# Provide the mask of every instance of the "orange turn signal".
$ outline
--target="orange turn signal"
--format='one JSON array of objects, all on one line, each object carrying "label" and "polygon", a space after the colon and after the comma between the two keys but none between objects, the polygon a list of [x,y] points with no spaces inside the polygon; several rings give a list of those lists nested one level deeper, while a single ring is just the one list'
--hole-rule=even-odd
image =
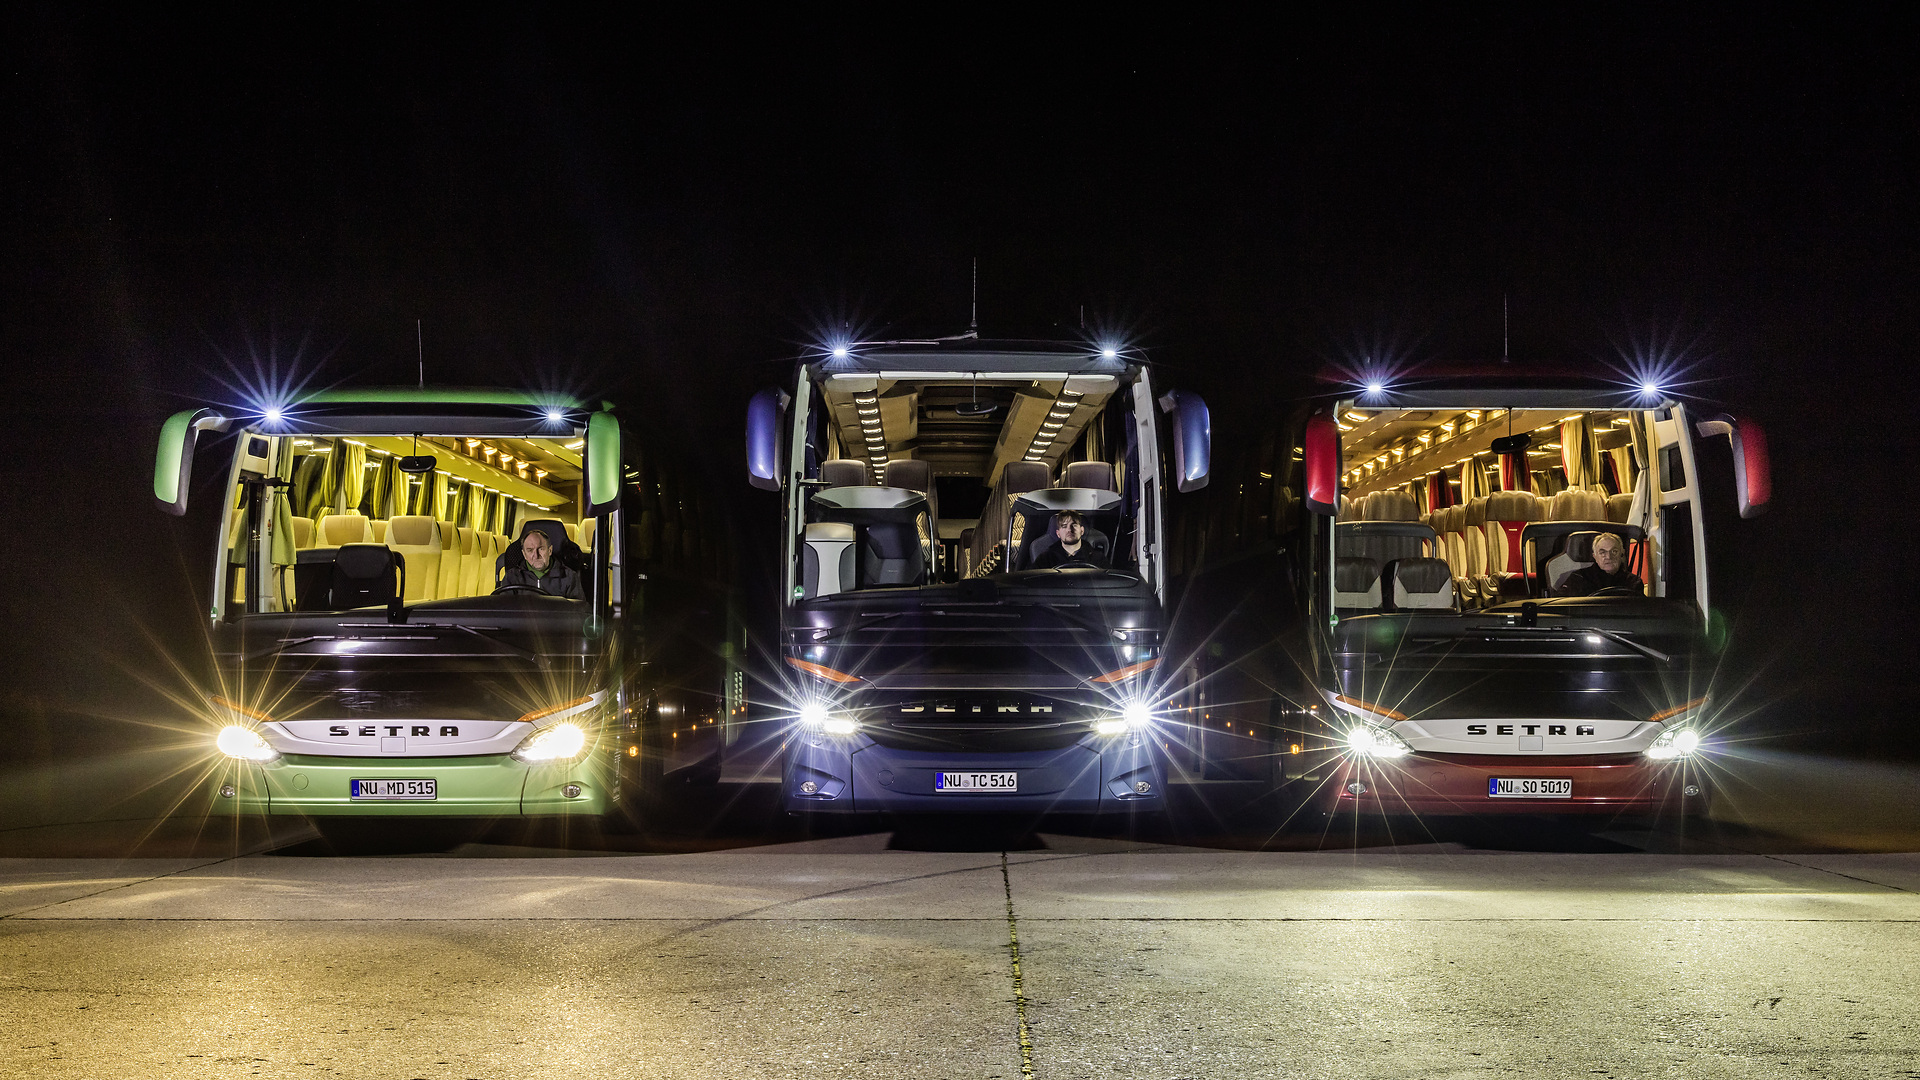
[{"label": "orange turn signal", "polygon": [[263,723],[272,722],[274,718],[266,712],[244,706],[223,696],[215,695],[209,699],[212,704],[223,707],[241,715]]},{"label": "orange turn signal", "polygon": [[1660,722],[1695,709],[1705,705],[1710,698],[1703,696],[1678,706],[1663,710],[1654,714],[1648,718],[1648,722]]},{"label": "orange turn signal", "polygon": [[788,657],[786,663],[802,671],[838,684],[849,684],[863,681],[860,677],[845,673],[818,663]]},{"label": "orange turn signal", "polygon": [[1156,666],[1160,662],[1158,658],[1154,658],[1136,663],[1092,678],[1090,682],[1109,685],[1120,682],[1144,672]]},{"label": "orange turn signal", "polygon": [[1353,698],[1343,695],[1333,695],[1335,700],[1360,710],[1396,721],[1402,721],[1407,719],[1406,715],[1396,710],[1360,699]]},{"label": "orange turn signal", "polygon": [[591,702],[593,698],[589,696],[575,699],[565,703],[531,711],[519,717],[517,722],[534,722],[549,716],[572,709]]}]

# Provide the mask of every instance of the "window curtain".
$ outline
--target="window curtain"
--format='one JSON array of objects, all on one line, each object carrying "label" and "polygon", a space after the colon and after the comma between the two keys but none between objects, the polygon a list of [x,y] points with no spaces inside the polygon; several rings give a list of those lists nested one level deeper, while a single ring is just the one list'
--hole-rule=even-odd
[{"label": "window curtain", "polygon": [[332,455],[336,481],[331,506],[331,513],[344,513],[357,512],[366,496],[367,483],[365,446],[340,439]]},{"label": "window curtain", "polygon": [[395,458],[390,454],[381,456],[372,471],[372,482],[364,500],[365,511],[369,517],[376,519],[389,519],[397,513],[396,507],[404,506],[404,492],[399,489],[400,479],[403,475],[398,471]]}]

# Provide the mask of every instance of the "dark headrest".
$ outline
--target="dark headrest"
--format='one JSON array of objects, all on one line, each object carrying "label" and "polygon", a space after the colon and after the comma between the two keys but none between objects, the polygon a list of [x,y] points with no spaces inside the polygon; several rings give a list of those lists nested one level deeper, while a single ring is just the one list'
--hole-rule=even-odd
[{"label": "dark headrest", "polygon": [[1060,487],[1096,489],[1115,492],[1114,468],[1110,463],[1099,461],[1080,461],[1069,463],[1062,468]]},{"label": "dark headrest", "polygon": [[1010,495],[1044,489],[1050,486],[1050,469],[1042,462],[1009,462],[1004,468],[1001,482],[1006,492]]},{"label": "dark headrest", "polygon": [[908,489],[925,493],[932,490],[933,475],[930,461],[902,458],[889,461],[885,469],[885,486]]},{"label": "dark headrest", "polygon": [[970,548],[972,543],[975,530],[972,528],[968,528],[961,531],[958,541],[960,547],[965,548]]},{"label": "dark headrest", "polygon": [[822,463],[820,471],[820,478],[827,487],[866,486],[870,483],[870,470],[867,462],[856,459],[836,459]]},{"label": "dark headrest", "polygon": [[369,544],[345,544],[334,550],[333,563],[338,573],[350,578],[372,580],[390,574],[396,564],[395,553],[383,545]]},{"label": "dark headrest", "polygon": [[1390,564],[1396,583],[1409,592],[1431,593],[1451,584],[1452,576],[1450,568],[1444,561],[1430,558],[1402,558]]},{"label": "dark headrest", "polygon": [[1589,563],[1593,561],[1592,546],[1599,532],[1576,532],[1568,535],[1564,550],[1567,557],[1575,561]]},{"label": "dark headrest", "polygon": [[1335,589],[1339,592],[1368,592],[1380,578],[1379,566],[1371,559],[1354,557],[1336,558],[1335,577]]}]

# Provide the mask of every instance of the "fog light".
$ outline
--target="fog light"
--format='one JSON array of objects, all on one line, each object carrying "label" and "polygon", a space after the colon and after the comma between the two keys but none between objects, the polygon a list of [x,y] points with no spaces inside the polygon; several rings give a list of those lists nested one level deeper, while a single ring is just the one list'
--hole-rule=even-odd
[{"label": "fog light", "polygon": [[236,790],[232,784],[223,784],[219,789],[219,795],[223,798],[229,799],[234,798],[236,794]]},{"label": "fog light", "polygon": [[572,799],[580,797],[583,791],[581,785],[571,783],[564,785],[561,789],[561,793],[565,798]]},{"label": "fog light", "polygon": [[799,789],[802,794],[810,795],[818,793],[819,788],[816,782],[810,780],[804,782],[800,785]]},{"label": "fog light", "polygon": [[1143,780],[1135,783],[1134,787],[1135,793],[1143,795],[1150,794],[1152,790],[1152,783]]},{"label": "fog light", "polygon": [[1365,794],[1368,790],[1365,784],[1357,781],[1349,783],[1345,788],[1348,793],[1356,796]]}]

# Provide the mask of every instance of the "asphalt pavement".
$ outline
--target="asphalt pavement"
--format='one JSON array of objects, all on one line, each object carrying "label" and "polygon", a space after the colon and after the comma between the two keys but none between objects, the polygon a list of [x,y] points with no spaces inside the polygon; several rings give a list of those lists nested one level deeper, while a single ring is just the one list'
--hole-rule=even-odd
[{"label": "asphalt pavement", "polygon": [[[638,837],[501,829],[366,846],[351,855],[302,826],[202,819],[166,789],[81,802],[69,821],[16,793],[0,806],[0,1076],[719,1077],[1639,1077],[1920,1076],[1920,782],[1899,766],[1776,756],[1743,762],[1711,820],[1649,828],[1610,822],[1395,823],[1315,832],[1215,789],[1186,790],[1170,819],[1128,832],[1056,823],[803,822],[776,814],[765,784],[708,788]],[[42,786],[81,791],[84,778],[41,777]]]}]

